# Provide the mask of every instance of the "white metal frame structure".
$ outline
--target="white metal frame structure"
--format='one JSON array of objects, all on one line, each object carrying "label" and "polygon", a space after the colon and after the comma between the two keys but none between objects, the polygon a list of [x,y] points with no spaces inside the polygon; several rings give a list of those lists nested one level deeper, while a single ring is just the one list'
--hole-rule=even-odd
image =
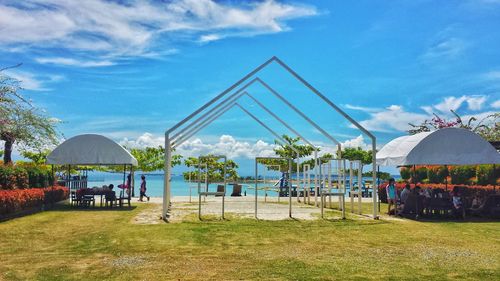
[{"label": "white metal frame structure", "polygon": [[[362,214],[362,186],[363,188],[362,181],[362,169],[363,165],[361,161],[362,160],[353,160],[349,162],[349,177],[350,197],[351,213],[354,213],[354,195],[358,195],[358,214]],[[355,174],[354,176],[354,170],[356,170],[357,183],[358,187],[357,192],[353,192]],[[375,182],[374,185],[375,187]]]},{"label": "white metal frame structure", "polygon": [[[269,168],[276,167],[278,167],[278,171],[281,172],[281,165],[274,165],[270,164],[272,165],[263,165],[267,168],[266,173],[263,177],[263,182],[265,186],[266,184],[266,175],[269,170]],[[267,202],[267,187],[264,187],[264,188],[265,197],[264,202]],[[278,191],[278,197],[277,195],[278,201],[279,202],[280,202],[280,198],[279,193]]]},{"label": "white metal frame structure", "polygon": [[[330,164],[334,161],[335,165],[333,165],[337,170],[337,192],[333,192],[330,185],[327,189],[321,187],[320,192],[320,199],[321,217],[324,218],[324,210],[325,200],[327,196],[331,199],[331,196],[338,196],[339,202],[339,206],[342,212],[342,219],[345,219],[345,198],[346,190],[345,186],[346,178],[345,173],[346,163],[346,159],[325,159],[329,162],[327,163],[331,170],[332,165]],[[331,172],[327,172],[329,173],[329,177],[331,176]],[[330,201],[330,208],[331,206],[331,200]]]},{"label": "white metal frame structure", "polygon": [[[340,148],[340,143],[328,133],[267,84],[259,78],[254,78],[243,86],[240,87],[244,82],[250,79],[263,69],[272,63],[277,64],[316,95],[321,98],[324,102],[370,138],[372,143],[373,163],[373,182],[376,182],[376,137],[358,123],[320,92],[299,75],[292,69],[278,58],[274,56],[259,66],[204,105],[199,108],[165,132],[165,165],[163,205],[162,218],[166,220],[169,216],[168,212],[170,207],[171,188],[169,179],[171,174],[172,148],[181,144],[185,141],[200,128],[218,118],[223,110],[228,107],[232,107],[231,102],[236,100],[245,94],[244,90],[254,83],[258,82],[292,109],[325,136]],[[377,191],[374,186],[372,194],[373,196],[373,217],[378,219],[377,212]],[[234,90],[237,90],[224,100],[218,101]],[[193,121],[191,120],[206,110],[209,110]],[[317,151],[315,151],[315,157],[317,160]],[[316,173],[318,165],[315,165]],[[220,107],[224,107],[215,112]],[[211,113],[211,117],[206,117]],[[211,109],[209,108],[215,104]],[[239,105],[240,108],[244,108]]]},{"label": "white metal frame structure", "polygon": [[[217,196],[222,196],[222,209],[221,218],[224,219],[224,215],[226,186],[226,175],[227,157],[224,155],[210,155],[206,156],[199,156],[198,161],[198,183],[199,207],[198,214],[201,221],[201,196],[208,196],[212,195]],[[217,160],[222,159],[224,160],[223,175],[223,181],[224,185],[223,192],[217,192],[219,191],[211,192],[208,189],[209,185],[208,176],[208,170],[209,168],[208,163],[204,163],[206,168],[205,191],[201,191],[201,164],[203,159],[213,159]]]},{"label": "white metal frame structure", "polygon": [[[288,186],[289,208],[289,217],[292,218],[292,184],[291,180],[292,164],[293,163],[292,159],[285,158],[281,157],[256,157],[255,160],[255,218],[258,219],[258,168],[259,160],[277,159],[278,160],[288,160],[288,164],[289,168],[288,173]],[[279,198],[279,193],[278,196]]]}]

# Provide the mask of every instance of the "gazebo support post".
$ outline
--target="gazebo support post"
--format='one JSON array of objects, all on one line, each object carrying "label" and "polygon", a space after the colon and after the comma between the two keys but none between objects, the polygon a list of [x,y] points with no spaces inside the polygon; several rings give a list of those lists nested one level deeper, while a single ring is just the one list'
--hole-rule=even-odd
[{"label": "gazebo support post", "polygon": [[164,172],[164,186],[163,199],[162,214],[162,218],[163,220],[167,220],[167,215],[168,209],[170,206],[170,200],[171,192],[170,194],[171,185],[170,187],[171,163],[171,149],[169,135],[167,132],[165,135],[165,155]]}]

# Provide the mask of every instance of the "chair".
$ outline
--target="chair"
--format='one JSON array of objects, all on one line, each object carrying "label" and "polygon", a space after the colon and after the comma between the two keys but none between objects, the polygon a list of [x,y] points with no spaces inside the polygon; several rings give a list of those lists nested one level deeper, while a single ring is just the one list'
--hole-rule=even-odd
[{"label": "chair", "polygon": [[223,185],[218,185],[217,188],[217,193],[221,193],[222,194],[218,194],[214,195],[217,197],[218,196],[222,196],[223,193],[225,197],[225,186]]},{"label": "chair", "polygon": [[125,193],[123,189],[120,193],[120,195],[116,200],[117,206],[118,204],[120,208],[121,207],[123,206],[123,202],[126,201],[128,203],[128,207],[132,207],[131,206],[130,200],[131,201],[130,195],[125,195]]},{"label": "chair", "polygon": [[108,207],[108,202],[111,208],[112,208],[116,200],[116,195],[115,191],[110,191],[105,193],[105,207]]},{"label": "chair", "polygon": [[81,202],[81,198],[78,198],[76,194],[76,191],[71,191],[70,205],[73,206],[79,206]]},{"label": "chair", "polygon": [[242,196],[241,193],[242,189],[242,185],[236,184],[233,185],[233,190],[231,194],[232,197],[238,197]]},{"label": "chair", "polygon": [[95,207],[95,199],[93,195],[83,195],[81,199],[81,205],[85,207],[90,207],[91,202],[92,204],[92,206]]}]

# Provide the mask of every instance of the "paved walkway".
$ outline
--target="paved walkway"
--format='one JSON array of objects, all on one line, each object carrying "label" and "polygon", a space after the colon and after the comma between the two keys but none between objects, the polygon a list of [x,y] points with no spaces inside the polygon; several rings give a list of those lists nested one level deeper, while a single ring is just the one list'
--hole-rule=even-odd
[{"label": "paved walkway", "polygon": [[[267,220],[282,220],[289,219],[289,211],[288,198],[281,198],[279,203],[276,197],[269,197],[266,203],[263,198],[259,199],[257,207],[257,215],[258,219]],[[171,215],[169,222],[181,222],[184,220],[190,220],[198,217],[198,197],[192,197],[189,203],[189,197],[183,196],[173,197]],[[255,218],[255,204],[254,197],[248,196],[246,197],[225,197],[225,211],[226,217],[235,216],[243,218]],[[140,213],[133,219],[133,223],[140,224],[158,224],[162,222],[160,216],[162,209],[162,198],[151,198],[150,202],[146,202],[142,204],[151,204],[155,206],[147,209]],[[297,198],[292,198],[292,218],[302,220],[310,220],[319,218],[321,210],[313,206],[307,205],[297,202]],[[220,217],[222,210],[222,197],[206,197],[202,202],[202,217]],[[332,198],[332,205],[337,206],[337,198]],[[340,218],[340,212],[337,217]]]}]

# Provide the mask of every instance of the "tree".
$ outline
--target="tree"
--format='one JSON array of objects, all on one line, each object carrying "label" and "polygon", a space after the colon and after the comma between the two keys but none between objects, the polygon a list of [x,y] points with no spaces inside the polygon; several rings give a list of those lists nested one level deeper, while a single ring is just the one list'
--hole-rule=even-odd
[{"label": "tree", "polygon": [[21,154],[23,157],[28,159],[37,164],[45,164],[47,159],[47,157],[50,152],[49,150],[44,150],[36,152],[29,151],[25,151],[21,152]]},{"label": "tree", "polygon": [[362,164],[366,165],[371,164],[373,159],[372,155],[372,151],[366,151],[364,150],[360,147],[355,148],[351,148],[347,147],[342,152],[342,157],[343,159],[352,160],[361,160]]},{"label": "tree", "polygon": [[[283,144],[277,140],[274,142],[280,146],[274,149],[274,151],[277,156],[288,159],[292,159],[292,172],[296,171],[296,164],[297,154],[292,148],[292,147],[299,152],[298,158],[309,156],[313,153],[314,149],[311,145],[302,145],[298,144],[300,137],[294,138],[287,135],[282,135],[282,138],[287,142]],[[268,170],[277,170],[278,164],[281,168],[281,172],[288,172],[289,168],[288,160],[282,159],[262,159],[258,162],[265,165],[269,165]],[[312,168],[315,163],[310,163]],[[307,161],[301,164],[309,163],[310,161]]]},{"label": "tree", "polygon": [[[210,156],[214,156],[209,154],[206,158],[202,159],[200,168],[201,172],[201,179],[204,180],[208,169],[208,183],[222,181],[224,173],[224,162],[220,161],[222,159],[217,159]],[[198,169],[199,159],[195,157],[190,157],[184,160],[184,165],[194,168],[194,171],[183,172],[184,180],[198,180],[199,176]],[[237,180],[239,176],[236,170],[239,166],[232,160],[226,160],[226,178],[232,180]]]},{"label": "tree", "polygon": [[474,132],[480,135],[485,139],[489,141],[498,141],[500,138],[500,113],[496,113],[489,115],[481,120],[479,120],[475,117],[471,117],[465,122],[461,116],[457,112],[450,110],[455,117],[455,120],[447,120],[434,113],[434,117],[429,120],[425,120],[420,124],[416,125],[411,123],[408,124],[412,127],[407,132],[412,135],[422,132],[427,132],[445,128],[454,127],[466,129]]},{"label": "tree", "polygon": [[[138,163],[138,169],[144,172],[148,172],[160,170],[164,169],[165,157],[164,159],[165,149],[161,146],[156,147],[147,147],[143,149],[136,148],[130,149],[131,154],[137,159]],[[172,155],[171,168],[182,163],[181,161],[182,157],[181,155]]]},{"label": "tree", "polygon": [[0,140],[4,141],[4,163],[8,164],[12,162],[11,158],[13,147],[15,143],[23,150],[28,149],[42,150],[49,145],[55,145],[58,141],[58,134],[55,127],[59,120],[45,116],[41,110],[35,107],[26,99],[22,97],[19,93],[21,89],[17,80],[7,76],[1,72],[6,69],[0,69]]}]

